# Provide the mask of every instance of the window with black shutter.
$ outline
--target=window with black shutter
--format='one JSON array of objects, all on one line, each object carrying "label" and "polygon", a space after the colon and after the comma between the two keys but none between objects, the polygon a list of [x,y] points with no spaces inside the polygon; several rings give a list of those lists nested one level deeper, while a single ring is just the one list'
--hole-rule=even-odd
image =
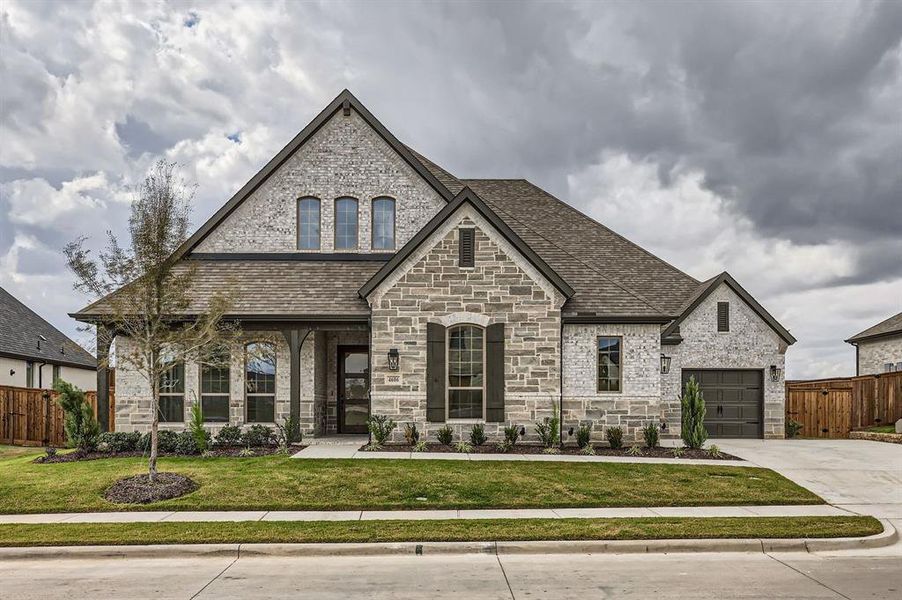
[{"label": "window with black shutter", "polygon": [[459,267],[475,267],[475,229],[469,228],[459,229]]},{"label": "window with black shutter", "polygon": [[729,332],[729,302],[718,302],[717,307],[717,330],[720,332]]}]

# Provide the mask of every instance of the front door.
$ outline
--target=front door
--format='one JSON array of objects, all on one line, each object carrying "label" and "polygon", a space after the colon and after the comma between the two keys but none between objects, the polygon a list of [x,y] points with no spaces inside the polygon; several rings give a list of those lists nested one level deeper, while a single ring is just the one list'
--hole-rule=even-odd
[{"label": "front door", "polygon": [[366,433],[369,414],[369,355],[367,346],[339,346],[338,351],[338,432],[347,434]]}]

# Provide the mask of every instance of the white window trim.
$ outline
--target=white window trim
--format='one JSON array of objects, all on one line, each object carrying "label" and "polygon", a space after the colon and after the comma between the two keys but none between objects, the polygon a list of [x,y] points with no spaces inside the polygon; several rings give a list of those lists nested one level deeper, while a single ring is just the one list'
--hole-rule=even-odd
[{"label": "white window trim", "polygon": [[[470,322],[462,322],[451,326],[446,330],[445,341],[445,421],[456,423],[484,423],[486,418],[486,327]],[[482,387],[468,387],[454,386],[454,390],[482,390],[482,414],[481,418],[450,418],[450,394],[452,386],[450,384],[450,329],[468,326],[476,327],[482,330]]]}]

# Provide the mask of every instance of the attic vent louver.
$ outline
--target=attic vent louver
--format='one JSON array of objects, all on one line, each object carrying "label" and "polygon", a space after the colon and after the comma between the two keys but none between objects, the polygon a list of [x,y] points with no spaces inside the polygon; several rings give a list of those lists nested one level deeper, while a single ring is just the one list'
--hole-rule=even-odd
[{"label": "attic vent louver", "polygon": [[475,266],[475,230],[471,228],[463,228],[459,230],[459,267],[469,268]]},{"label": "attic vent louver", "polygon": [[350,110],[350,104],[349,100],[344,100],[342,107],[343,107],[343,115],[346,116],[350,116],[351,111]]}]

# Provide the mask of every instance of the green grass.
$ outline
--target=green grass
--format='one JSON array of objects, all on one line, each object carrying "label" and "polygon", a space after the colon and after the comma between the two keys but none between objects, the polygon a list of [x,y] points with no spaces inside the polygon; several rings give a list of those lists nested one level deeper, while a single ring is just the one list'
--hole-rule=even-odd
[{"label": "green grass", "polygon": [[146,461],[140,457],[53,464],[32,464],[33,455],[0,458],[0,513],[79,512],[121,510],[317,510],[576,507],[819,504],[824,500],[771,470],[758,468],[719,466],[618,463],[583,463],[510,461],[392,460],[388,459],[300,460],[282,456],[246,458],[166,458],[159,460],[160,471],[174,471],[192,477],[201,487],[195,492],[180,498],[141,506],[111,504],[102,497],[103,490],[120,478],[146,471]]},{"label": "green grass", "polygon": [[894,423],[889,425],[882,425],[874,426],[870,427],[865,430],[866,431],[874,433],[895,433],[895,427]]},{"label": "green grass", "polygon": [[649,518],[583,519],[457,520],[356,521],[340,522],[228,522],[65,524],[0,525],[0,546],[93,545],[120,545],[198,543],[400,542],[411,541],[594,540],[694,539],[711,538],[817,538],[865,536],[880,533],[883,526],[873,517],[836,517]]}]

